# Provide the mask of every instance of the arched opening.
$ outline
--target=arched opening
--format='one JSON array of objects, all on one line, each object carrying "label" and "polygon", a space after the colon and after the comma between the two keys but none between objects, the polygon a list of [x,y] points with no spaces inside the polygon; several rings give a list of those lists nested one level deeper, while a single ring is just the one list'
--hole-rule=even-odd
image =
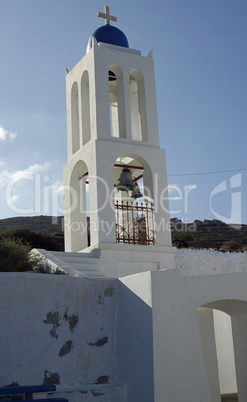
[{"label": "arched opening", "polygon": [[231,318],[228,314],[224,312],[219,310],[213,309],[214,331],[215,335],[216,349],[216,353],[218,365],[219,379],[220,391],[222,395],[231,394],[237,394],[237,383],[236,374],[235,359],[233,341],[232,327]]},{"label": "arched opening", "polygon": [[245,378],[246,364],[246,358],[245,354],[246,350],[247,322],[247,303],[243,301],[233,300],[222,300],[207,304],[197,309],[201,342],[211,395],[212,401],[216,401],[229,402],[227,401],[241,402],[245,400],[246,394],[246,382]]},{"label": "arched opening", "polygon": [[87,165],[82,161],[78,161],[74,167],[71,175],[70,186],[70,223],[69,221],[71,236],[71,251],[75,252],[82,250],[90,245],[90,233],[89,229],[90,225],[89,206],[89,193],[88,172]]},{"label": "arched opening", "polygon": [[110,123],[111,121],[111,136],[121,138],[126,138],[125,121],[125,111],[124,100],[123,79],[123,75],[122,71],[120,67],[116,65],[111,65],[108,71],[109,93]]},{"label": "arched opening", "polygon": [[114,186],[115,208],[116,230],[116,243],[143,245],[155,245],[156,241],[155,220],[152,176],[151,171],[148,165],[143,159],[136,155],[124,155],[116,159],[114,166]]},{"label": "arched opening", "polygon": [[91,138],[90,114],[90,99],[89,80],[89,76],[88,71],[84,71],[81,81],[81,91],[82,123],[82,140],[84,146]]},{"label": "arched opening", "polygon": [[80,147],[80,143],[79,116],[79,106],[78,91],[78,87],[77,82],[74,82],[71,93],[71,119],[72,139],[72,151],[73,155],[76,151],[78,151]]},{"label": "arched opening", "polygon": [[146,141],[148,140],[147,129],[146,110],[145,87],[144,82],[144,78],[141,72],[137,70],[133,70],[130,72],[129,79],[130,105],[132,138],[133,140]]}]

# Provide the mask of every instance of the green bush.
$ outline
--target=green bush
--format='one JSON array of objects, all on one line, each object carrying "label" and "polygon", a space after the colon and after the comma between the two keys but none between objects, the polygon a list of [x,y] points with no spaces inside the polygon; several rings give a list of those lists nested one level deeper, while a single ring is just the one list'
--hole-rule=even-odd
[{"label": "green bush", "polygon": [[1,232],[0,233],[0,238],[16,238],[20,239],[25,240],[27,241],[30,235],[30,229],[26,228],[28,227],[21,226],[19,227],[15,227],[9,228]]},{"label": "green bush", "polygon": [[242,251],[243,246],[237,241],[232,239],[231,240],[225,241],[222,245],[220,249],[220,251],[227,252],[225,251],[234,252],[238,252]]},{"label": "green bush", "polygon": [[28,238],[27,239],[30,244],[31,244],[32,248],[38,248],[55,251],[63,251],[63,247],[57,242],[56,238],[52,235],[36,232],[31,232]]},{"label": "green bush", "polygon": [[173,232],[172,233],[172,240],[181,240],[186,242],[193,241],[195,236],[189,232],[185,231],[175,231]]},{"label": "green bush", "polygon": [[[7,237],[2,237],[0,240],[0,272],[22,272],[32,270],[42,272],[42,268],[43,264],[41,259],[31,254],[31,248],[29,244],[19,238]],[[44,273],[44,267],[43,270]]]},{"label": "green bush", "polygon": [[190,242],[194,240],[194,236],[190,233],[185,231],[177,231],[172,232],[172,243],[175,247],[180,248],[188,248],[188,242]]},{"label": "green bush", "polygon": [[20,239],[25,241],[29,243],[32,248],[39,248],[54,251],[64,251],[63,242],[63,238],[58,242],[55,236],[50,234],[43,233],[37,232],[31,232],[29,228],[22,226],[9,228],[1,232],[0,233],[0,239],[8,237]]}]

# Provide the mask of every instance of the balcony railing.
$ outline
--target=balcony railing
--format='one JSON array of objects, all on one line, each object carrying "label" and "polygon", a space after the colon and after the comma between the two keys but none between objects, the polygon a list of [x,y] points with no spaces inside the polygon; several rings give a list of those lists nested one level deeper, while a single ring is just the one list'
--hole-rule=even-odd
[{"label": "balcony railing", "polygon": [[152,204],[144,203],[139,204],[136,202],[116,201],[115,207],[116,217],[116,242],[119,243],[141,245],[156,245],[155,224],[155,219],[154,208]]}]

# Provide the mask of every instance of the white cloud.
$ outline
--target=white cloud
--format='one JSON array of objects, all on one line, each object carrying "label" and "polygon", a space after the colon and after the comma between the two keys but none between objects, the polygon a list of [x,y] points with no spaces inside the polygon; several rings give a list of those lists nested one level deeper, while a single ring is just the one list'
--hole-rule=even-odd
[{"label": "white cloud", "polygon": [[9,132],[9,138],[11,142],[15,140],[17,136],[17,132]]},{"label": "white cloud", "polygon": [[49,166],[50,168],[50,163],[48,162],[43,163],[45,164],[36,164],[32,165],[27,168],[23,170],[15,171],[17,172],[12,173],[11,177],[12,179],[17,177],[20,178],[25,178],[26,176],[33,175],[37,173],[43,173],[48,170]]},{"label": "white cloud", "polygon": [[9,131],[5,129],[0,125],[0,141],[6,141],[8,138],[10,141],[11,142],[15,140],[17,136],[17,132],[15,132]]},{"label": "white cloud", "polygon": [[0,188],[4,186],[5,184],[6,186],[6,184],[9,179],[10,175],[8,171],[6,170],[8,169],[5,169],[1,171],[0,174]]},{"label": "white cloud", "polygon": [[63,213],[63,186],[61,178],[56,174],[51,172],[51,165],[48,161],[42,164],[35,164],[31,165],[25,169],[12,171],[7,166],[0,158],[0,219],[10,216],[34,215],[59,215]]},{"label": "white cloud", "polygon": [[[15,194],[14,196],[13,194],[11,198],[12,202],[16,203],[15,202],[20,198],[20,194]],[[9,201],[8,199],[7,202]]]},{"label": "white cloud", "polygon": [[[47,171],[50,166],[50,162],[46,162],[43,164],[37,164],[31,165],[27,168],[22,170],[19,170],[12,172],[6,168],[2,170],[0,170],[0,188],[4,186],[13,181],[14,181],[18,184],[17,182],[20,181],[20,184],[22,179],[31,178],[36,174],[41,174]],[[0,168],[5,166],[5,162],[0,160]]]}]

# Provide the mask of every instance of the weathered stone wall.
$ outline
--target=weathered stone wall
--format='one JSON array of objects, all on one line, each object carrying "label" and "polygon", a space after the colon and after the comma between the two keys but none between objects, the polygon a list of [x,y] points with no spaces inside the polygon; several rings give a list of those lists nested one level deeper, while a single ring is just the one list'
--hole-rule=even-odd
[{"label": "weathered stone wall", "polygon": [[117,297],[115,280],[91,280],[60,275],[49,275],[30,273],[0,273],[0,354],[1,358],[0,375],[0,387],[7,386],[11,384],[27,385],[46,384],[56,384],[60,386],[90,386],[98,387],[114,383],[115,350],[116,304]]}]

